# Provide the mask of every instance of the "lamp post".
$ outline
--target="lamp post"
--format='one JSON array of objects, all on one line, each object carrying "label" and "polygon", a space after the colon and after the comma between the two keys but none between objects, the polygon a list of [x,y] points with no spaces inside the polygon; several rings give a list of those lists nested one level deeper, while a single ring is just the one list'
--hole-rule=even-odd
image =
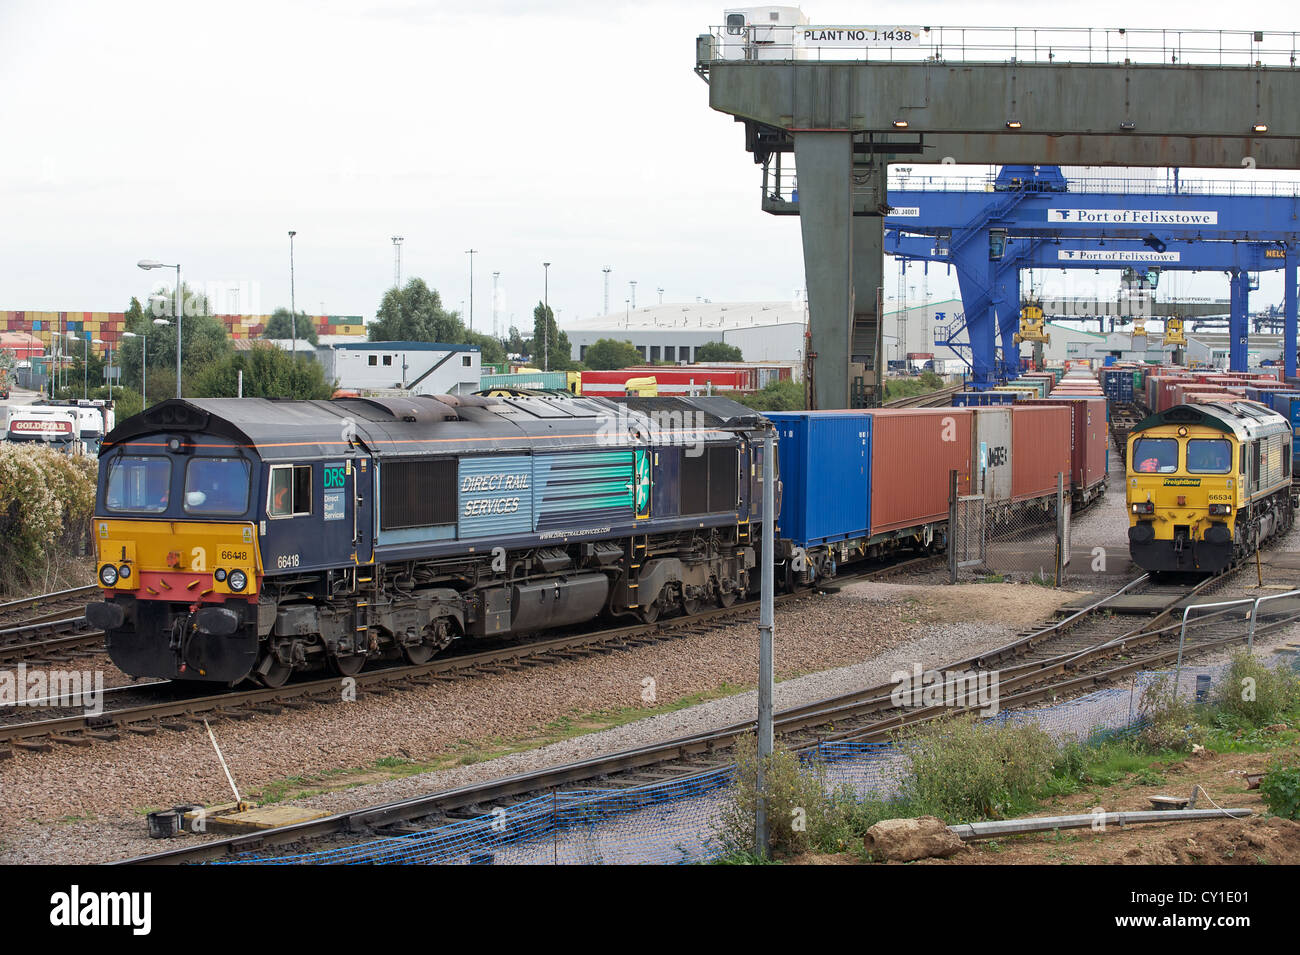
[{"label": "lamp post", "polygon": [[473,295],[474,291],[473,284],[473,257],[478,250],[471,248],[466,253],[469,257],[469,279],[470,283],[469,290],[469,329],[471,333],[474,329],[473,312]]},{"label": "lamp post", "polygon": [[[181,307],[181,267],[178,263],[174,265],[169,265],[153,260],[141,260],[138,264],[139,268],[146,270],[161,268],[174,268],[176,272],[176,280],[174,314],[177,335],[176,354],[176,397],[181,398],[181,336],[182,330]],[[157,319],[154,324],[158,324]]]},{"label": "lamp post", "polygon": [[112,346],[111,341],[106,341],[107,357],[106,376],[108,388],[108,397],[111,402],[112,399],[112,378],[113,374],[112,355]]},{"label": "lamp post", "polygon": [[544,262],[544,310],[542,318],[543,330],[543,345],[544,371],[549,371],[549,347],[548,343],[549,319],[548,291],[549,285],[549,262]]},{"label": "lamp post", "polygon": [[296,230],[289,230],[288,234],[290,242],[290,266],[291,288],[291,353],[296,359],[296,315],[295,292],[294,267],[293,241],[296,234]]}]

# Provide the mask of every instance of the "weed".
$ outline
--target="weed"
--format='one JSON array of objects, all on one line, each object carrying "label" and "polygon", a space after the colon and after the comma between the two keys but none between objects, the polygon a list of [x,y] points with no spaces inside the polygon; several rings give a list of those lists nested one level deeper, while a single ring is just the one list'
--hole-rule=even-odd
[{"label": "weed", "polygon": [[1282,668],[1272,668],[1244,651],[1235,656],[1215,700],[1218,711],[1228,720],[1236,720],[1241,726],[1249,728],[1261,727],[1274,722],[1286,711],[1300,702],[1300,684],[1292,673]]}]

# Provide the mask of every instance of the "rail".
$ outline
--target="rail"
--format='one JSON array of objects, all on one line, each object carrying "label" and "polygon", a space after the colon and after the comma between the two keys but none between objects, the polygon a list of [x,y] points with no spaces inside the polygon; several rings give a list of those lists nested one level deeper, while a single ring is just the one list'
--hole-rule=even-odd
[{"label": "rail", "polygon": [[775,62],[829,62],[1000,63],[1196,66],[1296,69],[1300,33],[1287,31],[1218,30],[1099,27],[1061,28],[964,26],[913,27],[894,25],[786,25],[752,24],[746,27],[713,26],[709,30],[709,50],[700,52],[700,68],[711,62],[744,61]]}]

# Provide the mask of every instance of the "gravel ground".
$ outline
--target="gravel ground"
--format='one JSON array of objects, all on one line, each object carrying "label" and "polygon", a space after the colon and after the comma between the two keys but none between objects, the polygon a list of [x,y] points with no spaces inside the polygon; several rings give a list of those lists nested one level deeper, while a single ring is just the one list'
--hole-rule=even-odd
[{"label": "gravel ground", "polygon": [[[751,691],[485,762],[455,766],[456,758],[500,742],[536,739],[557,723],[599,710],[649,707],[641,699],[644,678],[653,677],[660,702],[752,683],[757,664],[754,622],[746,621],[660,645],[499,675],[492,675],[344,704],[319,704],[273,717],[217,723],[214,729],[242,792],[255,794],[271,784],[327,771],[371,766],[384,757],[427,762],[443,756],[452,768],[394,780],[382,771],[350,777],[350,781],[388,780],[298,800],[293,803],[334,811],[447,788],[671,738],[749,718],[756,707]],[[777,610],[777,707],[795,705],[885,681],[897,669],[935,665],[1009,642],[1020,628],[1046,618],[1074,593],[1013,585],[966,585],[944,590],[871,581],[806,599]],[[155,851],[163,845],[145,838],[144,810],[189,802],[212,804],[230,798],[227,785],[202,728],[186,732],[127,738],[112,745],[42,754],[19,753],[0,765],[0,862],[95,862]]]}]

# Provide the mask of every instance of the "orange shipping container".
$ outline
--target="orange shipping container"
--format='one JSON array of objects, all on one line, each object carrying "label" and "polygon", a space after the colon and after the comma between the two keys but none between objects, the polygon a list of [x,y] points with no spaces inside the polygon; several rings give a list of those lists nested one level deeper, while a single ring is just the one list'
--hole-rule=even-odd
[{"label": "orange shipping container", "polygon": [[937,408],[933,409],[881,409],[868,412],[872,417],[871,529],[873,534],[945,520],[948,514],[950,471],[957,470],[959,494],[969,493],[971,466],[971,410],[964,408]]},{"label": "orange shipping container", "polygon": [[1072,416],[1069,408],[1064,407],[1012,404],[1012,462],[1013,466],[1012,499],[1018,501],[1047,496],[1056,492],[1058,473],[1065,475],[1067,490],[1071,471]]}]

